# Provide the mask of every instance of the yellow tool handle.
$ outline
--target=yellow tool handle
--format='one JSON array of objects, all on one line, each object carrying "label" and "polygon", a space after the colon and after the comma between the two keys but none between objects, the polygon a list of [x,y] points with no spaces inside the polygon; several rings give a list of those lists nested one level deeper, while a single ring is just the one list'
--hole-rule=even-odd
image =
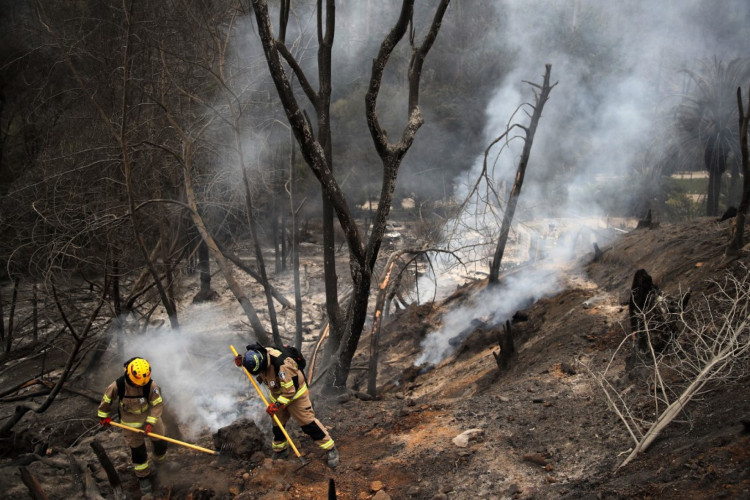
[{"label": "yellow tool handle", "polygon": [[[219,455],[219,452],[194,445],[187,443],[151,432],[147,435],[153,438],[162,440],[183,446],[199,451],[210,454],[215,455]],[[141,433],[145,434],[143,430],[132,427],[117,422],[111,421],[110,425],[127,430],[134,432]]]},{"label": "yellow tool handle", "polygon": [[[280,429],[286,438],[297,457],[301,459],[301,455],[294,444],[284,427],[279,420],[277,416],[274,413],[273,418],[277,425]],[[242,364],[242,369],[250,380],[260,396],[266,406],[268,406],[268,402],[260,388],[254,378]],[[232,344],[230,347],[235,357],[238,356],[238,353]]]}]

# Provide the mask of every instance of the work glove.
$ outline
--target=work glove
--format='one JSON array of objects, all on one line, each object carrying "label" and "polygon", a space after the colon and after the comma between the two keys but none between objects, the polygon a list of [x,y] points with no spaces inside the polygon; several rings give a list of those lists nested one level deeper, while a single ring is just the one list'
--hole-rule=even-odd
[{"label": "work glove", "polygon": [[280,405],[277,403],[272,403],[270,404],[269,404],[266,410],[266,411],[269,415],[273,417],[276,413],[284,408],[284,405]]},{"label": "work glove", "polygon": [[104,418],[100,418],[100,425],[103,427],[110,427],[110,422],[111,424],[112,420],[110,417],[106,417]]},{"label": "work glove", "polygon": [[238,354],[234,359],[234,362],[236,366],[240,367],[242,366],[243,356]]},{"label": "work glove", "polygon": [[151,432],[152,432],[153,428],[151,424],[146,424],[144,430],[144,435],[148,436]]}]

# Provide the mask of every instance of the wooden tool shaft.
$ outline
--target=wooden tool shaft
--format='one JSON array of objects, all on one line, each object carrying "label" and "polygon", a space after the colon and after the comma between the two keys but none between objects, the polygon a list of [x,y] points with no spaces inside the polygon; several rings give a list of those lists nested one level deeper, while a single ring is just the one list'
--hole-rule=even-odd
[{"label": "wooden tool shaft", "polygon": [[[300,453],[294,444],[292,440],[276,415],[274,413],[273,418],[277,425],[280,429],[284,435],[298,458],[302,458]],[[250,380],[266,406],[268,406],[268,402],[266,398],[255,379],[243,365],[242,367],[247,376]],[[239,354],[238,353],[233,345],[229,345],[235,357]]]},{"label": "wooden tool shaft", "polygon": [[[187,443],[151,432],[148,435],[149,437],[173,443],[182,446],[213,455],[219,455],[219,452],[191,444]],[[112,421],[110,425],[134,432],[145,434],[143,430]]]}]

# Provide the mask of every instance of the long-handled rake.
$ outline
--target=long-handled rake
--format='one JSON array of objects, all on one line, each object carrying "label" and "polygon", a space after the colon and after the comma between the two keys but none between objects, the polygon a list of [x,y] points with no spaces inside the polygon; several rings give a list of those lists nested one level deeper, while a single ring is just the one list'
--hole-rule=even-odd
[{"label": "long-handled rake", "polygon": [[[225,450],[223,446],[221,451],[212,450],[164,436],[153,432],[149,432],[148,436],[157,439],[162,440],[182,446],[205,453],[217,456],[224,457],[231,453],[231,450]],[[110,425],[133,432],[145,434],[143,430],[112,421]]]},{"label": "long-handled rake", "polygon": [[[276,424],[280,429],[286,438],[294,452],[302,464],[298,469],[308,464],[308,462],[303,458],[285,429],[278,418],[274,413],[273,418]],[[242,366],[243,370],[252,383],[265,405],[268,406],[268,401],[256,381],[246,368]],[[238,353],[233,345],[230,345],[231,350],[235,357],[239,354]]]}]

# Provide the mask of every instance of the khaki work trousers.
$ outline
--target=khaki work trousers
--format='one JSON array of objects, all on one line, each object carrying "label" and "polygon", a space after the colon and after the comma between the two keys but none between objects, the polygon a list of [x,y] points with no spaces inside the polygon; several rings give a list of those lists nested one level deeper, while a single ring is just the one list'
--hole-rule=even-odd
[{"label": "khaki work trousers", "polygon": [[[303,395],[298,398],[281,410],[275,414],[285,429],[290,416],[298,423],[304,432],[312,438],[317,446],[324,450],[333,449],[334,443],[323,424],[316,419],[309,396],[309,391],[306,391]],[[287,448],[288,442],[278,428],[274,418],[274,429],[273,451],[277,452],[281,452]]]},{"label": "khaki work trousers", "polygon": [[[122,429],[123,435],[128,446],[133,450],[135,450],[141,447],[145,447],[145,437],[143,433]],[[133,460],[136,474],[137,477],[147,477],[150,473],[150,464],[146,457],[144,463],[136,463],[135,459]],[[152,432],[162,435],[166,435],[165,426],[161,418],[156,423],[152,425]],[[158,462],[164,460],[166,453],[166,449],[164,454],[160,456],[154,455],[154,459]],[[165,442],[154,438],[149,438],[153,443],[158,442],[163,443],[160,447],[164,446]],[[145,428],[145,422],[141,429]],[[141,455],[136,452],[136,456]]]}]

